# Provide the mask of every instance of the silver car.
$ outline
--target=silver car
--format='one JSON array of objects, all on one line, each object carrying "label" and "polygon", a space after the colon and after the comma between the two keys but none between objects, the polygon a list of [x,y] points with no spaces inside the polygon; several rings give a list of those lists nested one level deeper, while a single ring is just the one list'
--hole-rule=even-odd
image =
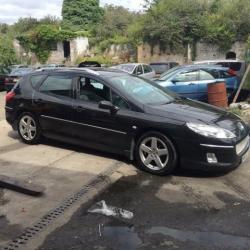
[{"label": "silver car", "polygon": [[147,64],[133,63],[128,63],[126,64],[122,64],[111,67],[112,68],[118,69],[126,72],[130,74],[137,75],[139,76],[147,79],[151,79],[155,78],[156,74],[154,69],[148,65]]}]

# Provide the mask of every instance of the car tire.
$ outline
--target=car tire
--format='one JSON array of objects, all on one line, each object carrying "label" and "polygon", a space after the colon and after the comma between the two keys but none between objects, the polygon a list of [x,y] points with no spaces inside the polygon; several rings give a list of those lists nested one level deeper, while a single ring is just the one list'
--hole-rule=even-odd
[{"label": "car tire", "polygon": [[32,145],[39,143],[39,142],[41,138],[41,129],[38,120],[33,114],[28,112],[23,112],[19,117],[17,127],[18,125],[18,131],[19,135],[24,143]]},{"label": "car tire", "polygon": [[153,174],[162,176],[171,174],[177,165],[177,153],[175,147],[171,141],[171,140],[161,133],[157,132],[148,132],[141,136],[137,142],[135,152],[135,156],[138,167],[143,170]]}]

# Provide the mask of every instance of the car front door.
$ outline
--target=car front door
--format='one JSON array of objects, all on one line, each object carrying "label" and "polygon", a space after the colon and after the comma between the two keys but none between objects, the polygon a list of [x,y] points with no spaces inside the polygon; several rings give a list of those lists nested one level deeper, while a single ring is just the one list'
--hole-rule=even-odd
[{"label": "car front door", "polygon": [[143,65],[143,70],[144,72],[143,77],[147,79],[151,79],[155,77],[155,72],[151,67],[147,65]]},{"label": "car front door", "polygon": [[190,69],[192,70],[187,70],[179,72],[173,76],[168,80],[172,83],[167,87],[171,90],[187,98],[196,99],[194,100],[199,100],[198,95],[198,83],[199,85],[198,76],[198,70],[194,70]]},{"label": "car front door", "polygon": [[73,82],[74,76],[62,73],[52,74],[47,76],[45,80],[39,85],[41,86],[36,86],[37,89],[34,92],[32,100],[32,107],[36,114],[39,114],[40,125],[43,130],[45,134],[50,133],[55,136],[57,135],[72,136],[72,128],[73,104],[72,106],[73,98]]},{"label": "car front door", "polygon": [[[102,81],[96,78],[85,76],[78,77],[77,86],[77,96],[74,102],[74,117],[73,115],[74,123],[74,137],[81,140],[81,143],[93,148],[100,149],[112,152],[121,152],[125,151],[129,152],[130,148],[133,131],[131,118],[130,120],[131,111],[128,104],[114,92]],[[115,106],[119,108],[115,112],[111,112],[111,110],[101,108],[100,103],[104,101],[111,103],[113,102]]]}]

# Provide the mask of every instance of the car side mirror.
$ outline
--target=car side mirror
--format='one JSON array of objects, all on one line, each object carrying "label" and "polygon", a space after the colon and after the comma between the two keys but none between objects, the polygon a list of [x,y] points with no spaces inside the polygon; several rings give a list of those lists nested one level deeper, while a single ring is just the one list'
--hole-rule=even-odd
[{"label": "car side mirror", "polygon": [[99,108],[101,109],[110,110],[111,114],[114,114],[118,112],[119,108],[115,106],[109,101],[102,101],[100,102],[99,103]]},{"label": "car side mirror", "polygon": [[172,79],[171,82],[175,84],[178,82],[180,82],[176,79]]}]

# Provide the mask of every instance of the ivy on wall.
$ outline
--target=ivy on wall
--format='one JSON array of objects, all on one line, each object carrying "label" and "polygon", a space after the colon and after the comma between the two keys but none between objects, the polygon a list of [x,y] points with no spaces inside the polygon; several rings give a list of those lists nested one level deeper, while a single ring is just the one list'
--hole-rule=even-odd
[{"label": "ivy on wall", "polygon": [[79,33],[60,29],[59,26],[53,25],[39,25],[34,29],[26,33],[19,35],[16,37],[22,47],[28,52],[30,51],[34,53],[37,57],[40,63],[45,63],[48,59],[50,55],[51,51],[55,44],[61,41],[70,40],[78,36],[88,35],[83,32]]}]

